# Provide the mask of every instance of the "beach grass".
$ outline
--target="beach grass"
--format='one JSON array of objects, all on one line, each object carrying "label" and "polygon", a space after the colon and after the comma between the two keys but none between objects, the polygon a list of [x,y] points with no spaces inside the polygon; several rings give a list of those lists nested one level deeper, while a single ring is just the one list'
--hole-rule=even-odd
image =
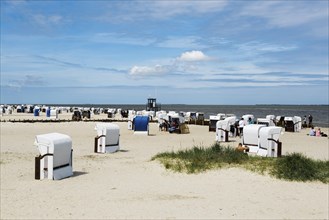
[{"label": "beach grass", "polygon": [[329,161],[314,160],[307,157],[299,153],[293,153],[283,157],[277,159],[271,172],[272,175],[280,179],[292,180],[301,181],[316,181],[318,180],[325,183],[329,183]]},{"label": "beach grass", "polygon": [[273,158],[253,156],[249,156],[242,152],[237,151],[231,147],[222,147],[218,142],[209,147],[195,146],[190,149],[180,150],[176,152],[164,152],[153,156],[151,160],[157,160],[165,166],[165,168],[178,172],[184,172],[190,174],[204,172],[210,169],[215,169],[233,167],[238,167],[262,174],[270,175],[277,178],[292,181],[320,181],[324,183],[329,183],[329,161],[313,160],[299,153],[294,153],[278,158]]}]

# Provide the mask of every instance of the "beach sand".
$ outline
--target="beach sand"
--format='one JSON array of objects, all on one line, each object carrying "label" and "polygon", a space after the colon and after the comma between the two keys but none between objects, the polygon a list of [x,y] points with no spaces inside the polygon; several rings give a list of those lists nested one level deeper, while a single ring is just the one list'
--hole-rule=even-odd
[{"label": "beach sand", "polygon": [[[277,179],[237,168],[218,169],[199,174],[191,174],[177,173],[167,170],[157,161],[151,161],[151,157],[160,152],[190,148],[194,146],[209,146],[215,142],[215,132],[209,132],[207,126],[189,125],[190,134],[171,134],[159,131],[156,123],[150,123],[150,136],[134,135],[132,130],[128,130],[127,122],[113,122],[120,126],[120,151],[113,154],[99,154],[93,153],[96,122],[81,122],[41,123],[21,123],[1,122],[1,219],[329,219],[329,213],[328,195],[329,189],[328,185],[320,182],[291,182]],[[74,176],[59,181],[34,179],[34,159],[39,153],[33,143],[36,135],[43,134],[51,132],[57,132],[69,135],[72,139],[73,149],[73,164]],[[283,154],[294,152],[300,152],[311,158],[329,160],[328,137],[311,137],[307,135],[309,129],[304,129],[300,132],[296,133],[285,132],[281,137]],[[230,138],[230,143],[224,143],[235,147],[240,142],[240,138]],[[322,128],[323,132],[328,134],[328,128]]]}]

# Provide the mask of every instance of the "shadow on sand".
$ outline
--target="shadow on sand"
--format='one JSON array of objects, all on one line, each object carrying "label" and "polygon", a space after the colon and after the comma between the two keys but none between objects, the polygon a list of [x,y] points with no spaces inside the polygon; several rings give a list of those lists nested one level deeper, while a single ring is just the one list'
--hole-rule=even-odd
[{"label": "shadow on sand", "polygon": [[73,175],[72,177],[76,177],[82,175],[88,174],[88,172],[79,171],[75,171],[74,170]]}]

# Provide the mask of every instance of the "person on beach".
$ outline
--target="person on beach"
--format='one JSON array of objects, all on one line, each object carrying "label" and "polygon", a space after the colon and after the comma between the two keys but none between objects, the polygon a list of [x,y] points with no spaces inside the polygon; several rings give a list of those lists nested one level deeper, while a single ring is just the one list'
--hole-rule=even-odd
[{"label": "person on beach", "polygon": [[305,115],[303,119],[303,128],[306,128],[307,126],[307,116]]},{"label": "person on beach", "polygon": [[163,131],[163,130],[168,131],[169,126],[169,122],[165,119],[163,119],[163,121],[160,125],[160,130]]},{"label": "person on beach", "polygon": [[309,133],[309,136],[315,136],[316,132],[315,134],[315,130],[313,126],[312,126]]},{"label": "person on beach", "polygon": [[234,124],[235,129],[236,133],[235,137],[236,136],[240,136],[239,127],[239,121],[237,118]]},{"label": "person on beach", "polygon": [[239,122],[239,132],[240,138],[242,136],[243,132],[243,128],[245,124],[244,120],[242,117]]},{"label": "person on beach", "polygon": [[249,152],[249,147],[245,146],[244,146],[240,143],[239,143],[236,149],[237,151],[242,152]]},{"label": "person on beach", "polygon": [[313,119],[312,115],[309,115],[308,118],[309,122],[308,126],[311,127],[312,127],[312,123]]},{"label": "person on beach", "polygon": [[321,137],[322,136],[321,131],[321,130],[322,129],[318,128],[315,135],[317,137]]}]

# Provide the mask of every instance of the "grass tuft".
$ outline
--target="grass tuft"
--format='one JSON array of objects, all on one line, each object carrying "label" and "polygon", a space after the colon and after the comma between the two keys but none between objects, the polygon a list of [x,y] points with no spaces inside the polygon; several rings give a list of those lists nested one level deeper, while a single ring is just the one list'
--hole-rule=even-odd
[{"label": "grass tuft", "polygon": [[181,150],[177,152],[166,152],[158,154],[151,159],[154,160],[158,160],[164,165],[166,169],[170,169],[178,172],[197,173],[205,171],[209,169],[220,168],[220,167],[232,164],[241,164],[243,161],[248,159],[248,156],[244,154],[236,152],[233,148],[224,148],[216,143],[209,148],[201,147],[196,146],[191,149],[187,150]]},{"label": "grass tuft", "polygon": [[323,182],[329,182],[329,161],[325,161],[313,160],[299,153],[293,153],[288,155],[277,160],[275,164],[274,168],[271,173],[274,176],[280,179],[292,180],[303,181],[314,181],[319,180]]},{"label": "grass tuft", "polygon": [[216,169],[226,167],[240,167],[262,174],[267,174],[282,179],[293,181],[320,181],[324,183],[329,183],[329,161],[325,161],[313,160],[298,153],[289,154],[286,156],[280,158],[254,157],[250,157],[246,154],[229,147],[222,147],[218,142],[209,147],[195,146],[191,149],[180,150],[176,152],[168,152],[160,153],[151,158],[153,160],[157,160],[164,165],[165,168],[178,172],[195,173],[199,173],[211,169]]}]

